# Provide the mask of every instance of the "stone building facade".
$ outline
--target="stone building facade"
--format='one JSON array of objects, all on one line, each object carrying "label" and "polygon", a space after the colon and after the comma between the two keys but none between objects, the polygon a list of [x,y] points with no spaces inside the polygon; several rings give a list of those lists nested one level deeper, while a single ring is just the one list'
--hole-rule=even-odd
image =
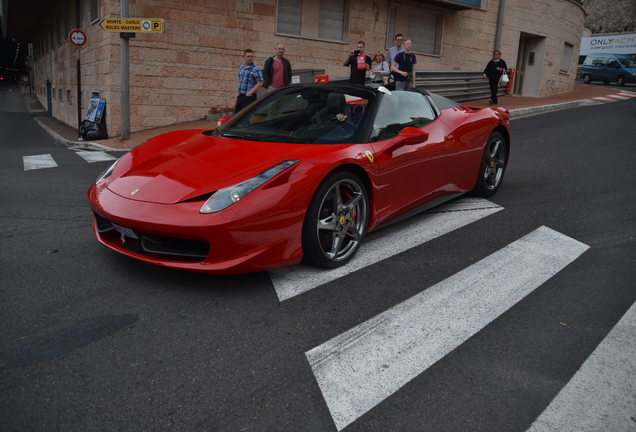
[{"label": "stone building facade", "polygon": [[[342,66],[345,56],[359,40],[365,40],[368,54],[393,45],[393,34],[400,32],[413,39],[413,50],[418,56],[418,70],[483,70],[494,48],[499,48],[508,65],[518,70],[514,93],[523,96],[544,97],[573,90],[585,10],[574,0],[506,0],[504,9],[500,11],[500,0],[322,0],[130,0],[129,16],[139,18],[161,18],[165,20],[165,33],[138,33],[130,41],[130,96],[131,132],[200,119],[218,113],[232,111],[236,99],[237,76],[244,48],[255,50],[257,64],[261,66],[279,42],[286,43],[286,55],[294,69],[323,70],[332,77],[348,77],[348,69]],[[81,102],[84,107],[92,95],[107,101],[107,124],[110,137],[121,134],[120,87],[120,34],[104,31],[99,25],[101,19],[120,17],[119,0],[80,0],[79,14],[75,8],[76,0],[59,0],[55,11],[36,38],[33,47],[33,83],[45,107],[50,99],[54,117],[74,126],[77,122],[77,49],[66,39],[77,16],[88,41],[79,51],[81,66]]]}]

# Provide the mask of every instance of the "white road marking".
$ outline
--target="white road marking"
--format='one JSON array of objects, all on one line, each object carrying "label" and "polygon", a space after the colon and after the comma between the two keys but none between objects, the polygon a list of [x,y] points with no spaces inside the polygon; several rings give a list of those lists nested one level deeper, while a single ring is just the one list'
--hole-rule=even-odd
[{"label": "white road marking", "polygon": [[613,102],[617,101],[608,97],[594,97],[593,100],[597,100],[598,101],[607,103],[608,102]]},{"label": "white road marking", "polygon": [[358,326],[309,351],[306,355],[337,428],[341,430],[381,402],[486,326],[582,254],[588,246],[546,227],[540,228],[466,269]]},{"label": "white road marking", "polygon": [[298,265],[269,271],[273,285],[280,301],[286,300],[322,285],[431,240],[504,209],[488,200],[477,198],[464,198],[459,200],[436,207],[420,215],[415,216],[398,224],[370,233],[366,238],[356,256],[351,262],[340,268],[332,270],[319,269],[304,265]]},{"label": "white road marking", "polygon": [[564,388],[559,393],[548,407],[529,428],[528,432],[558,431],[563,432],[636,431],[636,302],[631,307],[590,356]]},{"label": "white road marking", "polygon": [[76,153],[86,161],[86,162],[91,163],[105,161],[116,160],[117,158],[107,153],[100,151],[81,151]]},{"label": "white road marking", "polygon": [[50,154],[44,154],[46,155],[23,156],[24,171],[37,169],[50,168],[57,167],[58,165]]}]

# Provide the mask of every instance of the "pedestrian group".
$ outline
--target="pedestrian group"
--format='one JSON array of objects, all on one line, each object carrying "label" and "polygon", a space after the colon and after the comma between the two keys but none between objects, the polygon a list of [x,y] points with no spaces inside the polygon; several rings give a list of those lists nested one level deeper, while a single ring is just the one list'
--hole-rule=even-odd
[{"label": "pedestrian group", "polygon": [[[370,72],[371,82],[370,87],[375,88],[385,86],[391,90],[406,90],[410,88],[415,88],[415,71],[414,67],[417,63],[417,57],[411,52],[412,46],[412,41],[399,33],[395,37],[395,45],[388,50],[386,57],[381,49],[374,54],[373,60],[365,51],[365,43],[361,41],[357,42],[355,50],[349,51],[342,65],[350,68],[349,85],[365,86],[366,72]],[[254,63],[254,52],[250,49],[244,50],[244,62],[241,66],[238,74],[239,82],[235,113],[256,100],[258,90],[262,87],[269,92],[291,84],[292,68],[290,62],[285,57],[285,44],[279,43],[276,48],[276,54],[266,60],[263,69]],[[498,49],[493,52],[493,59],[489,61],[483,73],[484,79],[488,79],[491,93],[489,104],[497,104],[497,93],[501,77],[507,69],[506,63],[500,58],[501,53]]]}]

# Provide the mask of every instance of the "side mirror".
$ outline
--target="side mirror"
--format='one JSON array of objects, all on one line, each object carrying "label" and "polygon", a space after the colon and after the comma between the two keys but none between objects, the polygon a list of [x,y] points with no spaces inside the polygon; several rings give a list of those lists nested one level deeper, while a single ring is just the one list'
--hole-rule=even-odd
[{"label": "side mirror", "polygon": [[232,116],[231,115],[227,115],[222,117],[217,120],[217,127],[221,126],[222,125],[229,120]]},{"label": "side mirror", "polygon": [[408,145],[420,144],[428,140],[429,136],[429,132],[417,128],[411,127],[407,127],[402,130],[390,143],[387,148],[382,151],[389,154],[401,147]]}]

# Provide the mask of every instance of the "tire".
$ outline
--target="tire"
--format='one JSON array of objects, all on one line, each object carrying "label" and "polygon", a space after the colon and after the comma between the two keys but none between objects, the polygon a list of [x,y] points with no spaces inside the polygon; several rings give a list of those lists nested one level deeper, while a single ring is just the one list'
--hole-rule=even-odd
[{"label": "tire", "polygon": [[309,264],[325,268],[336,268],[344,265],[350,261],[358,250],[365,234],[368,223],[369,211],[369,203],[367,191],[363,183],[357,175],[347,171],[336,171],[325,178],[316,191],[310,203],[304,221],[302,237],[303,261]]},{"label": "tire", "polygon": [[493,132],[488,139],[487,143],[484,150],[479,171],[479,175],[474,192],[476,196],[485,197],[489,197],[494,196],[501,185],[507,164],[507,146],[504,136],[499,132]]},{"label": "tire", "polygon": [[590,84],[591,82],[591,76],[588,74],[584,74],[583,77],[583,82],[586,84]]},{"label": "tire", "polygon": [[625,84],[625,80],[623,76],[618,76],[617,78],[617,82],[618,86],[624,86]]}]

